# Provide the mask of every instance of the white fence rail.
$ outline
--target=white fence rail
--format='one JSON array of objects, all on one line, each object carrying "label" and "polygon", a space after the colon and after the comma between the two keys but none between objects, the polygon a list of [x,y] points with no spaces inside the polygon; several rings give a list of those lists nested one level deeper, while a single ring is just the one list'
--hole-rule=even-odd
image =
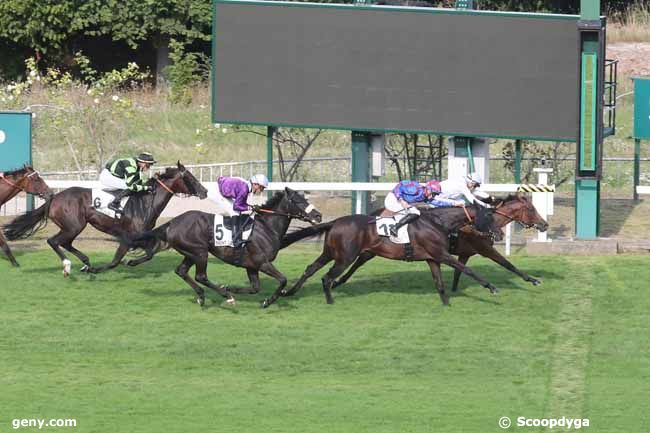
[{"label": "white fence rail", "polygon": [[[385,183],[315,182],[271,182],[268,189],[274,191],[283,189],[287,187],[300,191],[323,191],[327,192],[336,191],[355,191],[386,192],[394,189],[395,183]],[[533,202],[541,216],[546,219],[553,213],[554,192],[545,192],[543,193],[533,193]],[[46,182],[54,190],[63,190],[71,187],[98,188],[102,185],[97,181],[63,180],[54,180],[50,179]],[[173,217],[189,209],[200,208],[206,209],[198,199],[182,199],[187,202],[175,206],[169,206],[174,211],[167,211],[163,213],[163,217]],[[482,184],[481,189],[486,192],[497,193],[509,193],[518,191],[520,184]],[[14,212],[11,212],[10,203],[3,207],[3,215],[16,215],[25,211],[24,207],[25,199],[19,200],[14,199]],[[511,239],[511,223],[506,228],[506,254],[510,255]],[[217,187],[217,182],[202,182],[203,186],[210,190]],[[547,242],[545,233],[538,233],[538,241]],[[359,201],[355,209],[361,209]],[[650,187],[645,187],[648,193],[650,193]],[[19,203],[24,204],[19,207]]]}]

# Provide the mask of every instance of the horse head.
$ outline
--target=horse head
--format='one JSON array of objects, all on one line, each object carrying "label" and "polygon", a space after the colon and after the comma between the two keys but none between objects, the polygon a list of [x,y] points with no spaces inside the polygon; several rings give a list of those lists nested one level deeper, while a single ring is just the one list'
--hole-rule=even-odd
[{"label": "horse head", "polygon": [[515,221],[527,228],[535,227],[538,230],[543,232],[548,229],[548,222],[541,217],[534,206],[532,202],[527,196],[521,194],[509,195],[496,206],[495,213],[509,219],[505,223]]},{"label": "horse head", "polygon": [[155,176],[154,181],[158,183],[170,192],[174,194],[184,194],[198,197],[201,199],[207,198],[207,189],[196,179],[192,173],[188,170],[178,161],[177,163],[177,167],[169,167],[163,172]]}]

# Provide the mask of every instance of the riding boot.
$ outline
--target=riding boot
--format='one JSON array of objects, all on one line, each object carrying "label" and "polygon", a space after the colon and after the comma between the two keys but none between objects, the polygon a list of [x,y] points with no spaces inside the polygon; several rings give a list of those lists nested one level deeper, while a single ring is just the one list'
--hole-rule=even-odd
[{"label": "riding boot", "polygon": [[232,232],[233,238],[233,244],[234,248],[240,248],[244,246],[246,242],[242,240],[243,236],[243,230],[244,224],[248,217],[247,215],[239,215],[233,218]]},{"label": "riding boot", "polygon": [[109,203],[108,208],[112,210],[117,214],[115,215],[121,215],[123,211],[121,208],[121,202],[122,198],[129,196],[131,193],[131,191],[127,189],[123,190],[118,191],[120,192],[115,193],[113,201]]},{"label": "riding boot", "polygon": [[399,228],[400,228],[405,225],[414,221],[419,218],[419,215],[415,214],[407,214],[407,215],[395,224],[396,225],[391,226],[389,231],[391,236],[396,237],[397,237]]}]

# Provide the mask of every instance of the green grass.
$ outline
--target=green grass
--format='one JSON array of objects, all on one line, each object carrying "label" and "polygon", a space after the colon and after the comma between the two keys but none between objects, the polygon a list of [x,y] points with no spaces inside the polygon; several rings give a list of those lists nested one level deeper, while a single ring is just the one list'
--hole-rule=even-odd
[{"label": "green grass", "polygon": [[[258,302],[275,288],[275,282],[263,277],[263,295],[238,295],[236,307],[228,307],[213,295],[203,310],[193,303],[192,290],[172,273],[180,258],[172,253],[162,254],[151,263],[135,269],[125,268],[92,277],[75,272],[70,279],[61,278],[59,261],[51,251],[22,252],[16,247],[22,269],[11,269],[5,260],[0,260],[3,277],[0,290],[0,431],[10,431],[13,418],[76,418],[77,429],[51,428],[47,431],[112,432],[328,432],[497,432],[500,416],[591,418],[589,432],[641,432],[650,421],[646,408],[649,373],[650,273],[647,257],[623,256],[597,258],[513,257],[515,264],[544,280],[543,286],[533,287],[484,260],[474,258],[470,263],[503,291],[496,298],[472,281],[462,280],[462,293],[452,298],[452,307],[442,308],[426,265],[374,259],[348,285],[334,291],[335,305],[325,305],[318,273],[297,298],[283,299],[267,310],[258,309]],[[275,264],[293,281],[319,251],[314,247],[300,246],[284,252]],[[212,280],[238,286],[247,283],[244,271],[213,262],[208,270]],[[111,256],[106,253],[90,253],[93,260],[105,263]]]}]

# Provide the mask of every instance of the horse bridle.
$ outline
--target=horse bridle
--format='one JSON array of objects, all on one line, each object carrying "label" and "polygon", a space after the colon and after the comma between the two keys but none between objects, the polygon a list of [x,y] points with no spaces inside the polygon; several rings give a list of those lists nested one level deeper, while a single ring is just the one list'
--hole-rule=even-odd
[{"label": "horse bridle", "polygon": [[[161,181],[157,173],[154,177],[158,184],[168,192],[173,195],[175,195],[175,192]],[[186,174],[186,170],[179,170],[180,176],[180,178],[184,178],[185,174]]]},{"label": "horse bridle", "polygon": [[[312,222],[307,215],[315,208],[311,203],[304,209],[306,210],[300,212],[303,212],[303,215],[298,214],[286,213],[276,211],[268,209],[258,208],[254,208],[255,212],[260,213],[273,214],[275,215],[298,219],[305,222]],[[288,199],[295,205],[297,204],[290,198]]]},{"label": "horse bridle", "polygon": [[516,222],[522,225],[522,226],[527,229],[532,228],[536,225],[533,223],[526,223],[499,211],[498,209],[494,209],[494,213],[495,213],[504,217],[508,219],[508,223],[515,222]]},{"label": "horse bridle", "polygon": [[37,174],[39,172],[35,171],[34,171],[22,177],[15,183],[7,179],[7,177],[3,174],[5,173],[0,173],[0,180],[4,182],[12,187],[21,191],[25,191],[25,189],[17,184],[30,177]]}]

